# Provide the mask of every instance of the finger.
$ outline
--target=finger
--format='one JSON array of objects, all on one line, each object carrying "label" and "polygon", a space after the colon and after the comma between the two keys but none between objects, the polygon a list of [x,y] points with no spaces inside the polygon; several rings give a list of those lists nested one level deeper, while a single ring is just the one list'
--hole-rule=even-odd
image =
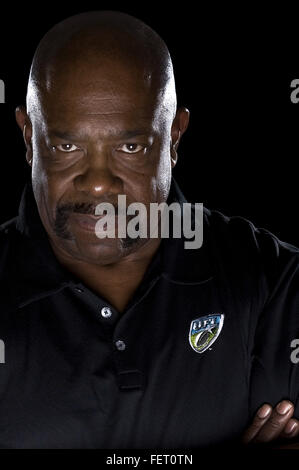
[{"label": "finger", "polygon": [[284,400],[278,404],[272,412],[270,417],[254,438],[252,442],[258,443],[265,442],[269,442],[273,440],[278,438],[283,431],[288,422],[292,416],[294,411],[293,405],[289,400]]},{"label": "finger", "polygon": [[247,429],[244,434],[242,440],[244,444],[247,444],[253,440],[254,438],[265,424],[270,417],[271,415],[272,409],[271,405],[267,404],[264,404],[257,412],[255,416],[251,425]]},{"label": "finger", "polygon": [[299,434],[299,421],[293,418],[291,419],[290,419],[283,430],[282,434],[281,432],[281,437],[284,438],[293,439],[293,438],[298,436]]}]

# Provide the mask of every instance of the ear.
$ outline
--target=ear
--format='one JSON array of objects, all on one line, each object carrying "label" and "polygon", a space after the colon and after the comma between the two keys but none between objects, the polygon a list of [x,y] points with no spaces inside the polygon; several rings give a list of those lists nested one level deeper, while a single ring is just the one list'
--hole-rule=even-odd
[{"label": "ear", "polygon": [[171,156],[171,161],[172,169],[176,165],[178,157],[177,149],[181,138],[184,133],[188,127],[189,121],[190,113],[188,109],[184,107],[180,107],[177,111],[176,115],[173,122],[171,132],[171,150],[170,148]]},{"label": "ear", "polygon": [[17,123],[20,128],[22,132],[26,148],[26,159],[29,165],[32,166],[32,158],[33,154],[32,149],[32,141],[31,143],[32,135],[32,125],[28,115],[24,106],[18,106],[15,111],[16,119]]}]

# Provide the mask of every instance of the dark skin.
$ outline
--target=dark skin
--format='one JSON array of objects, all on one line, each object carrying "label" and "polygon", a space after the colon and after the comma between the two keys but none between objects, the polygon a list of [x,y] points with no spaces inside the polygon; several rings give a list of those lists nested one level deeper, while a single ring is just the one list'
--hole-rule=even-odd
[{"label": "dark skin", "polygon": [[[35,105],[34,112],[22,106],[16,109],[16,120],[24,136],[27,163],[32,167],[32,179],[35,198],[41,219],[49,238],[54,254],[62,265],[96,293],[105,298],[120,312],[124,311],[128,302],[142,280],[148,266],[160,244],[160,239],[149,238],[127,243],[117,237],[113,239],[98,239],[94,232],[95,219],[91,214],[91,209],[101,202],[116,203],[119,193],[127,196],[127,205],[133,202],[142,202],[148,207],[151,202],[166,202],[170,186],[172,169],[176,165],[178,144],[189,124],[189,111],[185,108],[178,108],[173,114],[172,89],[168,90],[170,98],[160,93],[154,81],[150,83],[144,79],[142,55],[135,57],[134,63],[126,66],[126,60],[115,60],[108,50],[100,62],[91,54],[86,56],[84,47],[77,46],[74,53],[61,53],[59,61],[51,65],[51,78],[32,99]],[[273,409],[266,404],[258,412],[244,435],[243,443],[268,442],[278,438],[295,437],[299,434],[299,422],[293,418],[293,404],[286,413],[280,413],[282,407]],[[65,216],[57,224],[57,208],[65,208],[68,204],[69,210],[63,212]],[[74,211],[75,206],[82,209]]]},{"label": "dark skin", "polygon": [[[276,448],[299,448],[296,438],[298,438],[299,432],[299,421],[293,417],[294,411],[294,405],[288,400],[283,400],[274,407],[268,404],[265,404],[259,408],[250,426],[247,428],[242,437],[242,442],[245,444],[256,444],[269,443],[276,440],[278,441],[271,445]],[[287,440],[292,440],[292,443],[288,443]]]},{"label": "dark skin", "polygon": [[[143,239],[128,249],[124,248],[117,239],[98,239],[93,231],[88,231],[77,224],[77,214],[69,218],[68,231],[72,234],[69,240],[58,237],[54,230],[54,216],[57,203],[70,202],[97,204],[101,202],[115,202],[119,193],[127,196],[127,203],[142,202],[147,206],[152,202],[165,202],[168,195],[171,171],[177,160],[177,148],[181,137],[187,128],[189,119],[189,111],[185,108],[178,109],[174,119],[163,108],[155,89],[149,89],[121,66],[112,60],[105,65],[103,81],[97,81],[99,71],[88,63],[84,64],[88,74],[77,82],[73,80],[67,91],[61,84],[66,79],[58,73],[57,83],[50,92],[44,95],[42,101],[42,111],[33,125],[23,107],[16,110],[17,121],[24,134],[27,151],[27,160],[34,170],[39,176],[35,194],[41,218],[56,257],[63,265],[97,293],[104,296],[117,310],[122,311],[136,289],[160,243],[160,239]],[[130,138],[121,137],[124,132],[143,129],[142,135],[134,135]],[[74,138],[62,139],[54,135],[63,132],[73,134]],[[137,153],[127,153],[130,149],[140,149]],[[58,149],[75,149],[68,153]],[[33,130],[36,137],[32,143]],[[50,146],[57,146],[53,152]]]}]

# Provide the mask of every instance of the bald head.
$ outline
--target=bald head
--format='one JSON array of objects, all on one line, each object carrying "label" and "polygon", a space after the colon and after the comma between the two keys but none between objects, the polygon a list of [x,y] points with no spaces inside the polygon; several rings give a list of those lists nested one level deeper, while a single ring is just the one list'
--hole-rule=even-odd
[{"label": "bald head", "polygon": [[41,40],[34,55],[30,73],[27,95],[27,112],[32,119],[40,106],[43,95],[56,92],[56,96],[63,96],[71,84],[76,86],[84,92],[88,89],[92,92],[91,76],[93,83],[100,83],[107,88],[116,80],[125,94],[125,86],[129,81],[134,82],[134,86],[140,89],[144,88],[144,93],[154,95],[165,111],[170,112],[174,119],[176,108],[176,96],[173,69],[170,55],[165,43],[155,31],[138,19],[123,13],[112,11],[94,11],[73,16],[55,25]]},{"label": "bald head", "polygon": [[26,158],[32,169],[31,175],[33,191],[42,222],[49,236],[54,251],[67,261],[76,259],[80,263],[107,265],[120,262],[129,255],[136,260],[147,255],[149,247],[157,249],[155,241],[140,238],[129,240],[121,238],[99,240],[92,229],[94,220],[85,216],[94,212],[96,205],[101,202],[110,202],[116,207],[118,195],[125,195],[128,205],[135,202],[142,203],[147,207],[152,203],[166,202],[169,193],[172,171],[178,157],[177,150],[180,140],[188,125],[189,113],[185,108],[176,109],[176,94],[172,63],[168,49],[162,39],[149,27],[137,19],[119,12],[100,11],[85,13],[71,17],[56,25],[43,37],[35,53],[30,73],[27,97],[27,109],[21,107],[16,109],[16,118],[26,144]]}]

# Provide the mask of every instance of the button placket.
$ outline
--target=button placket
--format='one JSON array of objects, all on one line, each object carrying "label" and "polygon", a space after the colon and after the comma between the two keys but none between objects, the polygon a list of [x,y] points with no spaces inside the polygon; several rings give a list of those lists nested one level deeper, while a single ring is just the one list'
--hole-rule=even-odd
[{"label": "button placket", "polygon": [[119,317],[117,310],[113,309],[107,302],[99,296],[96,295],[87,288],[78,284],[73,287],[73,291],[80,295],[80,297],[86,301],[87,305],[91,308],[94,315],[97,319],[103,326],[106,325],[110,328],[116,323]]},{"label": "button placket", "polygon": [[81,287],[75,287],[76,292],[81,293],[85,292],[84,291]]},{"label": "button placket", "polygon": [[101,308],[101,314],[103,318],[110,318],[112,315],[112,311],[109,306],[105,306]]},{"label": "button placket", "polygon": [[122,340],[117,340],[115,343],[115,345],[118,351],[124,351],[126,349],[126,345],[124,341]]}]

